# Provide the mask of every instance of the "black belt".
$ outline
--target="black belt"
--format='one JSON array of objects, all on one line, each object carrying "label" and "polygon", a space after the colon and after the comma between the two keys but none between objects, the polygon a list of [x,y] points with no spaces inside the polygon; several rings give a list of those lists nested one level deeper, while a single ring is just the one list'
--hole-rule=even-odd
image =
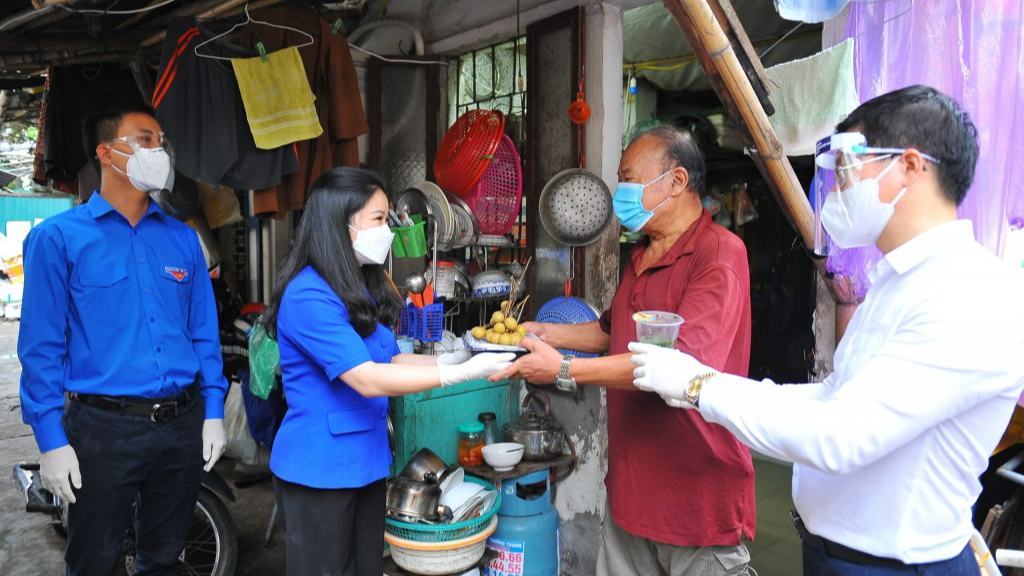
[{"label": "black belt", "polygon": [[106,396],[73,392],[69,394],[71,400],[87,405],[106,410],[115,411],[125,414],[148,417],[151,421],[159,423],[172,419],[184,413],[189,406],[199,397],[199,388],[198,383],[193,383],[176,395],[162,398],[149,398],[129,396]]},{"label": "black belt", "polygon": [[808,530],[797,512],[793,510],[790,514],[797,531],[802,541],[819,551],[831,557],[859,564],[877,566],[897,568],[904,568],[908,565],[896,559],[880,557],[856,550],[813,534]]}]

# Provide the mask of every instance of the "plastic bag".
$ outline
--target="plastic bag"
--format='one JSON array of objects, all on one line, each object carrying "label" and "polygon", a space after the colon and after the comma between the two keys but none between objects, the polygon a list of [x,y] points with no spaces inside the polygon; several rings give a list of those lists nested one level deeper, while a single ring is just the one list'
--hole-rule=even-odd
[{"label": "plastic bag", "polygon": [[241,387],[232,383],[226,396],[224,412],[224,423],[226,435],[226,440],[224,456],[253,465],[258,462],[258,446],[250,432]]},{"label": "plastic bag", "polygon": [[234,191],[226,187],[214,188],[202,183],[197,183],[199,191],[199,199],[204,213],[211,229],[215,229],[232,223],[241,222],[243,218],[240,212],[240,204]]},{"label": "plastic bag", "polygon": [[267,399],[272,391],[278,386],[277,375],[280,369],[280,356],[278,344],[266,331],[260,318],[253,326],[249,335],[249,359],[251,378],[249,383],[250,391],[259,398]]},{"label": "plastic bag", "polygon": [[736,189],[736,205],[737,225],[742,226],[754,220],[759,216],[748,193],[746,183],[738,185]]}]

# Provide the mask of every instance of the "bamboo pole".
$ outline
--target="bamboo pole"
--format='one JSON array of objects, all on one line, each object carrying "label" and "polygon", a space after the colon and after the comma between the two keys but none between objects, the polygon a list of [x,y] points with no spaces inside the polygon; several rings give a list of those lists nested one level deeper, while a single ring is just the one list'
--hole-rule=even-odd
[{"label": "bamboo pole", "polygon": [[[202,22],[224,14],[231,10],[246,4],[249,0],[228,0],[224,3],[209,9],[195,16],[198,22]],[[284,0],[259,0],[251,3],[248,10],[252,11],[271,6],[281,3]],[[146,47],[163,41],[166,35],[166,30],[148,38],[141,43],[141,46]]]},{"label": "bamboo pole", "polygon": [[[228,0],[223,3],[197,15],[196,16],[197,21],[201,22],[215,17],[220,14],[238,6],[245,4],[248,0]],[[153,35],[142,41],[140,46],[147,47],[156,44],[164,40],[166,36],[166,30]]]},{"label": "bamboo pole", "polygon": [[[115,27],[115,29],[123,29],[129,27],[151,15],[149,11],[143,11],[130,16]],[[152,0],[147,4],[139,9],[142,10],[153,7],[163,2],[165,0]]]},{"label": "bamboo pole", "polygon": [[[750,155],[766,180],[783,212],[800,237],[809,254],[813,253],[814,223],[813,211],[802,188],[744,69],[718,18],[709,3],[729,0],[662,0],[697,56],[702,68],[730,116],[738,121],[750,148]],[[848,278],[830,274],[825,270],[824,259],[812,258],[813,263],[838,304],[854,304],[858,299]]]},{"label": "bamboo pole", "polygon": [[74,3],[81,0],[32,0],[33,6],[38,10],[42,9],[45,7],[50,7],[58,5]]}]

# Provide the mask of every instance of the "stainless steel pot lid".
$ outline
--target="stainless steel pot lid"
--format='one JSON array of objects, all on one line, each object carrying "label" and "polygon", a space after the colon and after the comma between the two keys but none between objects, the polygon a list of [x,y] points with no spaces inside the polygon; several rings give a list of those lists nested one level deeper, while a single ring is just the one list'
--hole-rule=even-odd
[{"label": "stainless steel pot lid", "polygon": [[543,226],[553,239],[568,246],[585,246],[597,240],[605,231],[611,223],[613,214],[612,195],[605,183],[594,173],[579,169],[569,169],[556,174],[545,186],[539,199],[539,214]]},{"label": "stainless steel pot lid", "polygon": [[438,186],[432,182],[424,181],[414,187],[420,190],[426,197],[431,209],[431,214],[435,216],[438,227],[438,250],[448,250],[453,248],[456,240],[456,217],[444,191]]}]

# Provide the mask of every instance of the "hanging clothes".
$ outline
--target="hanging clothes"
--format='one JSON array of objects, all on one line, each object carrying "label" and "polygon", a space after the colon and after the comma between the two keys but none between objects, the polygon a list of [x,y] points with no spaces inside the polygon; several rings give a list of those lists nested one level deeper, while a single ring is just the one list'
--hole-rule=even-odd
[{"label": "hanging clothes", "polygon": [[[46,97],[45,128],[43,133],[45,176],[57,182],[72,184],[88,158],[83,145],[82,126],[83,120],[97,111],[108,107],[122,105],[145,105],[145,101],[130,71],[113,64],[94,64],[79,66],[62,66],[53,68]],[[77,185],[62,187],[66,192],[77,192]]]},{"label": "hanging clothes", "polygon": [[769,97],[776,111],[769,119],[787,156],[811,155],[815,153],[815,143],[825,134],[831,133],[836,125],[860,104],[854,76],[854,43],[851,39],[806,58],[795,60],[767,68],[765,72],[774,87]]},{"label": "hanging clothes", "polygon": [[191,179],[214,186],[224,185],[236,189],[259,189],[279,185],[283,176],[296,171],[299,166],[292,146],[284,146],[271,150],[258,149],[248,125],[237,81],[229,59],[258,56],[257,52],[217,40],[201,47],[200,54],[219,57],[225,60],[196,55],[195,46],[216,35],[199,25],[195,17],[173,18],[169,24],[153,99],[157,119],[175,148],[177,169]]},{"label": "hanging clothes", "polygon": [[323,133],[314,104],[314,98],[305,75],[301,58],[296,47],[290,46],[268,54],[264,62],[263,57],[247,58],[232,58],[231,63],[237,79],[249,126],[257,147],[261,149],[271,149],[295,142],[316,137]]},{"label": "hanging clothes", "polygon": [[[315,44],[298,48],[309,85],[314,95],[317,114],[324,133],[314,139],[297,142],[292,145],[298,157],[299,170],[287,176],[280,186],[267,187],[254,192],[253,208],[256,215],[283,218],[287,211],[302,208],[310,185],[320,174],[336,166],[359,166],[359,152],[357,138],[368,131],[355,68],[348,43],[343,35],[332,33],[330,24],[313,13],[289,6],[252,12],[253,18],[295,28],[316,38]],[[256,25],[244,28],[241,45],[250,47],[261,41],[269,51],[302,44],[309,39],[296,31]]]}]

